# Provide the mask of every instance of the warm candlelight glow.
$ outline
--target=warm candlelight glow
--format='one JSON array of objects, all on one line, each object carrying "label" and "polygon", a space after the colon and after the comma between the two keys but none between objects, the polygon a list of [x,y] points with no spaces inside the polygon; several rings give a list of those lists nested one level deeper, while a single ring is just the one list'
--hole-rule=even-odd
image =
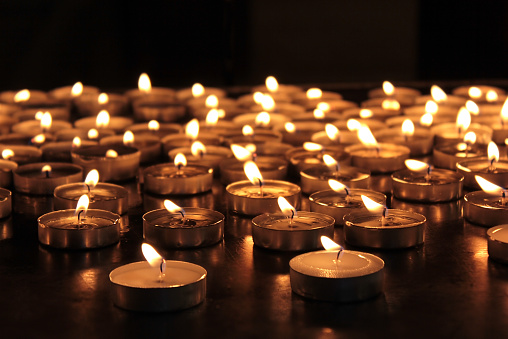
[{"label": "warm candlelight glow", "polygon": [[41,144],[45,142],[46,138],[44,134],[39,134],[31,138],[31,143],[34,144]]},{"label": "warm candlelight glow", "polygon": [[83,91],[83,84],[80,82],[76,82],[72,87],[71,91],[71,95],[74,97],[77,97],[81,95]]},{"label": "warm candlelight glow", "polygon": [[479,113],[479,108],[477,104],[473,101],[471,100],[467,100],[465,104],[466,109],[472,114],[474,115],[478,115]]},{"label": "warm candlelight glow", "polygon": [[84,182],[89,188],[90,189],[94,189],[97,184],[99,180],[99,173],[96,169],[92,169],[87,175]]},{"label": "warm candlelight glow", "polygon": [[279,87],[279,86],[278,82],[274,76],[268,76],[265,81],[266,88],[271,92],[277,92]]},{"label": "warm candlelight glow", "polygon": [[105,93],[101,93],[98,97],[98,104],[103,105],[108,103],[109,101],[109,96]]},{"label": "warm candlelight glow", "polygon": [[114,150],[110,149],[108,150],[107,150],[105,155],[107,159],[108,158],[116,158],[118,157],[118,153]]},{"label": "warm candlelight glow", "polygon": [[324,163],[330,170],[335,171],[339,171],[339,165],[337,161],[331,156],[327,154],[324,154],[323,157],[323,161]]},{"label": "warm candlelight glow", "polygon": [[483,191],[489,194],[494,195],[504,196],[506,191],[504,188],[497,185],[489,181],[478,175],[474,175],[477,182]]},{"label": "warm candlelight glow", "polygon": [[51,128],[52,124],[52,117],[50,113],[49,112],[44,112],[40,121],[40,126],[43,132],[46,132]]},{"label": "warm candlelight glow", "polygon": [[330,140],[335,140],[333,141],[339,140],[340,135],[340,131],[339,130],[335,125],[328,123],[325,126],[325,130],[326,134]]},{"label": "warm candlelight glow", "polygon": [[428,113],[435,114],[437,113],[439,108],[437,103],[435,101],[429,100],[428,100],[425,105],[425,112]]},{"label": "warm candlelight glow", "polygon": [[464,137],[464,142],[467,144],[474,144],[476,141],[476,134],[473,132],[471,131],[467,133],[466,134]]},{"label": "warm candlelight glow", "polygon": [[468,94],[471,98],[476,99],[480,98],[482,96],[482,92],[480,88],[476,87],[472,86],[474,87],[470,87],[468,91]]},{"label": "warm candlelight glow", "polygon": [[234,144],[230,147],[235,157],[238,161],[244,161],[251,160],[252,158],[252,152],[250,151],[246,148],[236,144]]},{"label": "warm candlelight glow", "polygon": [[109,124],[110,120],[110,117],[108,111],[104,110],[103,110],[99,112],[96,119],[96,127],[99,128],[107,128]]},{"label": "warm candlelight glow", "polygon": [[386,94],[384,95],[390,96],[394,94],[395,88],[392,83],[388,81],[384,81],[382,85],[383,91]]},{"label": "warm candlelight glow", "polygon": [[319,144],[312,142],[304,142],[303,147],[305,150],[310,151],[319,151],[323,150],[323,146]]},{"label": "warm candlelight glow", "polygon": [[191,152],[194,156],[199,157],[203,157],[203,156],[206,152],[206,148],[204,144],[198,141],[195,141],[191,146]]},{"label": "warm candlelight glow", "polygon": [[325,102],[319,102],[316,106],[316,108],[324,112],[326,112],[330,111],[331,108],[329,103]]},{"label": "warm candlelight glow", "polygon": [[159,269],[161,265],[164,260],[154,248],[150,245],[146,243],[142,243],[142,251],[143,255],[151,267]]},{"label": "warm candlelight glow", "polygon": [[420,124],[425,127],[429,127],[432,125],[433,121],[433,115],[430,113],[424,113],[420,118]]},{"label": "warm candlelight glow", "polygon": [[205,102],[205,106],[208,108],[217,108],[219,104],[219,100],[217,96],[215,95],[210,95],[206,98]]},{"label": "warm candlelight glow", "polygon": [[187,123],[185,127],[185,133],[188,138],[192,140],[196,140],[198,138],[199,132],[199,122],[197,119],[193,119]]},{"label": "warm candlelight glow", "polygon": [[75,215],[76,215],[78,219],[78,223],[80,223],[82,219],[85,219],[89,204],[89,198],[87,194],[83,194],[78,200],[77,205],[75,211]]},{"label": "warm candlelight glow", "polygon": [[82,142],[81,143],[81,138],[80,138],[77,136],[73,138],[72,143],[72,148],[78,148],[80,147]]},{"label": "warm candlelight glow", "polygon": [[432,85],[431,88],[430,93],[431,91],[431,96],[435,102],[439,103],[447,100],[447,96],[445,92],[438,86],[436,85]]},{"label": "warm candlelight glow", "polygon": [[195,98],[202,96],[205,93],[205,89],[202,84],[198,83],[194,83],[191,89],[192,95]]},{"label": "warm candlelight glow", "polygon": [[307,90],[306,95],[308,99],[318,99],[322,97],[322,90],[318,88],[311,88]]},{"label": "warm candlelight glow", "polygon": [[263,110],[269,111],[273,111],[275,107],[275,102],[271,95],[267,94],[265,95],[263,95],[263,99],[261,101],[261,106]]},{"label": "warm candlelight glow", "polygon": [[412,171],[419,172],[425,172],[429,170],[430,165],[424,162],[412,159],[406,159],[405,162],[406,167],[410,170]]},{"label": "warm candlelight glow", "polygon": [[342,251],[343,249],[344,248],[340,245],[334,242],[333,240],[326,236],[321,236],[320,239],[321,243],[325,250],[329,251],[333,251],[337,250]]},{"label": "warm candlelight glow", "polygon": [[218,122],[219,118],[219,113],[217,109],[212,109],[207,113],[205,121],[207,126],[216,126]]},{"label": "warm candlelight glow", "polygon": [[28,89],[24,89],[19,91],[14,95],[14,102],[18,103],[23,102],[29,100],[31,95],[29,90]]},{"label": "warm candlelight glow", "polygon": [[499,97],[498,96],[497,92],[493,90],[489,90],[486,94],[486,100],[489,102],[493,102],[497,101]]},{"label": "warm candlelight glow", "polygon": [[2,152],[2,158],[6,160],[7,160],[11,159],[14,155],[14,154],[13,150],[9,149],[4,149]]},{"label": "warm candlelight glow", "polygon": [[262,102],[264,98],[264,94],[263,93],[258,91],[258,92],[253,93],[253,99],[255,103],[260,105]]},{"label": "warm candlelight glow", "polygon": [[173,213],[179,213],[183,215],[184,215],[185,212],[184,211],[181,207],[177,205],[170,200],[169,199],[165,199],[164,202],[164,206],[168,212]]},{"label": "warm candlelight glow", "polygon": [[99,135],[99,133],[97,129],[93,129],[93,128],[89,130],[87,134],[88,139],[97,139]]},{"label": "warm candlelight glow", "polygon": [[347,126],[348,130],[354,132],[354,131],[358,131],[362,125],[358,120],[354,119],[348,119],[347,122]]},{"label": "warm candlelight glow", "polygon": [[296,210],[287,200],[287,199],[282,196],[279,196],[277,201],[279,207],[282,212],[282,214],[291,219],[291,221],[297,215],[297,211]]},{"label": "warm candlelight glow", "polygon": [[126,146],[131,146],[134,144],[134,140],[135,138],[133,133],[131,132],[133,131],[126,131],[123,136],[123,144]]},{"label": "warm candlelight glow", "polygon": [[405,119],[401,127],[402,135],[406,137],[409,137],[413,136],[415,129],[413,122],[409,119]]},{"label": "warm candlelight glow", "polygon": [[359,112],[359,114],[360,118],[365,119],[372,118],[373,116],[373,111],[369,109],[361,109]]},{"label": "warm candlelight glow", "polygon": [[508,124],[508,99],[506,99],[502,107],[500,114],[502,124],[505,126]]},{"label": "warm candlelight glow", "polygon": [[174,164],[179,170],[181,167],[185,167],[187,164],[187,160],[184,154],[183,153],[179,153],[175,156],[174,160]]},{"label": "warm candlelight glow", "polygon": [[380,204],[366,196],[365,195],[361,195],[361,198],[365,206],[369,212],[378,214],[379,213],[380,214],[384,212],[386,208],[384,205]]},{"label": "warm candlelight glow", "polygon": [[252,161],[246,161],[244,165],[244,171],[247,177],[252,184],[262,186],[263,184],[263,178],[260,171],[259,170],[258,166]]},{"label": "warm candlelight glow", "polygon": [[37,111],[34,116],[35,121],[36,120],[40,120],[39,121],[42,119],[44,112],[40,111]]},{"label": "warm candlelight glow", "polygon": [[348,194],[348,190],[347,186],[340,182],[334,179],[329,179],[328,182],[328,184],[333,191],[338,193],[342,191],[344,191]]},{"label": "warm candlelight glow", "polygon": [[400,104],[397,100],[389,98],[388,98],[383,100],[381,105],[383,109],[388,110],[399,110],[400,108]]},{"label": "warm candlelight glow", "polygon": [[296,128],[294,124],[290,122],[286,122],[284,126],[285,126],[285,130],[289,133],[294,133],[296,130]]},{"label": "warm candlelight glow", "polygon": [[152,88],[151,83],[149,76],[145,73],[143,73],[139,76],[138,83],[138,87],[139,91],[146,93],[150,93]]},{"label": "warm candlelight glow", "polygon": [[358,137],[361,143],[366,146],[369,147],[376,147],[377,149],[378,144],[369,127],[368,126],[364,126],[362,125],[358,130]]},{"label": "warm candlelight glow", "polygon": [[44,165],[41,170],[42,173],[46,173],[45,174],[48,178],[51,173],[52,169],[50,165]]},{"label": "warm candlelight glow", "polygon": [[261,112],[259,113],[258,113],[255,119],[255,123],[257,126],[261,126],[265,127],[269,125],[270,121],[270,114],[266,112]]},{"label": "warm candlelight glow", "polygon": [[317,108],[313,110],[313,114],[314,118],[319,120],[320,119],[324,119],[325,115],[325,112],[322,110]]},{"label": "warm candlelight glow", "polygon": [[148,129],[151,131],[158,131],[160,129],[160,125],[157,120],[152,120],[148,122]]},{"label": "warm candlelight glow", "polygon": [[461,107],[458,113],[456,121],[456,125],[460,134],[464,132],[469,128],[471,121],[471,115],[469,111],[464,107]]},{"label": "warm candlelight glow", "polygon": [[499,151],[498,147],[495,143],[491,141],[488,145],[488,158],[490,163],[492,164],[495,162],[497,163],[499,160]]},{"label": "warm candlelight glow", "polygon": [[254,135],[254,131],[252,127],[249,125],[244,125],[242,128],[242,134],[245,136],[250,136]]}]

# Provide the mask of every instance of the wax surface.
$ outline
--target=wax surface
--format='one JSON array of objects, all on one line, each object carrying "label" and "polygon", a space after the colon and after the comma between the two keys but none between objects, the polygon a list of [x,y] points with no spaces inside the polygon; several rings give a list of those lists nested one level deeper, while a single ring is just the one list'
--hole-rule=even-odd
[{"label": "wax surface", "polygon": [[263,194],[261,195],[259,186],[244,186],[237,189],[231,191],[230,193],[236,196],[239,196],[253,198],[277,198],[280,196],[286,196],[289,194],[293,194],[288,189],[288,187],[280,187],[272,185],[264,185],[262,190]]},{"label": "wax surface", "polygon": [[428,185],[439,185],[451,183],[460,181],[454,176],[453,173],[431,172],[429,176],[426,176],[425,174],[414,172],[410,172],[405,175],[397,178],[408,183],[414,183]]},{"label": "wax surface", "polygon": [[260,223],[259,226],[266,228],[277,230],[292,231],[297,231],[314,229],[321,228],[329,225],[322,218],[309,216],[295,216],[291,222],[288,217],[283,217],[279,219],[275,218],[270,218]]},{"label": "wax surface", "polygon": [[55,219],[47,221],[43,224],[47,227],[53,228],[64,229],[84,230],[104,227],[112,225],[114,222],[114,220],[99,217],[89,216],[81,220],[81,224],[78,225],[77,217],[73,217],[59,218],[55,215]]},{"label": "wax surface", "polygon": [[357,194],[349,194],[349,202],[346,195],[342,195],[336,194],[338,195],[331,195],[323,197],[316,198],[314,201],[319,204],[336,207],[360,208],[364,207],[363,201],[361,199],[361,195]]},{"label": "wax surface", "polygon": [[381,216],[371,215],[366,215],[366,217],[360,220],[356,220],[352,223],[357,226],[366,227],[380,228],[387,227],[411,227],[420,222],[419,220],[412,218],[408,216],[387,216],[383,224]]},{"label": "wax surface", "polygon": [[371,254],[353,251],[343,251],[338,261],[336,260],[337,256],[337,251],[317,251],[303,254],[296,257],[291,260],[290,265],[292,269],[303,274],[317,277],[330,278],[346,278],[363,276],[377,272],[384,267],[384,262],[379,258]]},{"label": "wax surface", "polygon": [[187,166],[183,167],[179,170],[175,167],[168,165],[168,167],[162,167],[159,171],[148,174],[156,178],[187,178],[199,176],[209,173],[209,172],[205,167],[201,167]]}]

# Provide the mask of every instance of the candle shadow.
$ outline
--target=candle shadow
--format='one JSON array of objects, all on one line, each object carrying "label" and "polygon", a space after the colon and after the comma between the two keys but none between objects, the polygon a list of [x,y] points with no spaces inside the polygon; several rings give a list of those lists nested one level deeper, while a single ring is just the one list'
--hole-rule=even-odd
[{"label": "candle shadow", "polygon": [[276,274],[289,274],[289,262],[292,258],[301,253],[302,252],[288,251],[278,251],[266,249],[253,245],[253,260],[254,268],[259,271]]}]

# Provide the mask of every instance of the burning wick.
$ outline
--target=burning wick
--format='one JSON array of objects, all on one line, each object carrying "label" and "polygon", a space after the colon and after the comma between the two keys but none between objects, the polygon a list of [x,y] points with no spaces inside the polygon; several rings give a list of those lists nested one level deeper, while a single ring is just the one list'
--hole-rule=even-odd
[{"label": "burning wick", "polygon": [[279,207],[284,215],[289,219],[289,226],[290,228],[294,227],[293,224],[293,220],[297,213],[295,209],[283,196],[279,196],[277,201],[279,206]]},{"label": "burning wick", "polygon": [[180,213],[180,214],[182,217],[181,221],[183,225],[187,223],[187,218],[186,218],[184,209],[180,207],[167,198],[165,201],[164,199],[164,206],[168,212],[173,213]]},{"label": "burning wick", "polygon": [[337,265],[338,266],[340,262],[340,257],[344,250],[344,248],[340,245],[333,241],[333,240],[326,236],[321,236],[320,241],[321,239],[321,244],[322,244],[326,251],[330,251],[337,250],[337,255],[335,260],[334,260]]},{"label": "burning wick", "polygon": [[141,247],[142,247],[142,251],[143,255],[148,262],[150,266],[154,268],[158,268],[159,272],[159,282],[162,283],[165,276],[166,262],[166,260],[160,256],[158,252],[150,245],[146,243],[143,243]]},{"label": "burning wick", "polygon": [[49,165],[45,165],[42,169],[42,172],[44,172],[47,179],[48,178],[50,177],[51,170],[51,167]]},{"label": "burning wick", "polygon": [[351,199],[349,190],[347,186],[343,184],[338,181],[333,179],[330,179],[329,178],[328,183],[330,187],[334,192],[338,192],[342,190],[344,190],[346,194],[346,199],[345,197],[346,203],[346,204],[350,204],[351,203]]},{"label": "burning wick", "polygon": [[77,203],[76,211],[78,227],[82,224],[83,220],[86,219],[86,215],[89,203],[89,199],[87,195],[85,194],[80,197]]},{"label": "burning wick", "polygon": [[381,226],[385,226],[386,224],[386,219],[388,214],[388,210],[386,206],[383,205],[378,203],[370,198],[364,195],[361,195],[361,198],[365,206],[369,212],[379,214],[377,213],[381,212]]}]

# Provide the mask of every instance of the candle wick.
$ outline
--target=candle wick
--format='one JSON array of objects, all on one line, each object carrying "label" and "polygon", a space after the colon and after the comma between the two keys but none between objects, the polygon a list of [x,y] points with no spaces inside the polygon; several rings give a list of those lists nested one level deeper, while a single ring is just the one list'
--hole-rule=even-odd
[{"label": "candle wick", "polygon": [[165,276],[165,271],[166,263],[165,259],[162,258],[161,261],[159,268],[160,272],[159,277],[159,281],[161,284]]},{"label": "candle wick", "polygon": [[289,221],[290,225],[292,225],[294,216],[295,214],[294,210],[291,210],[291,214],[292,212],[290,219],[290,223]]},{"label": "candle wick", "polygon": [[502,192],[501,203],[502,205],[506,205],[507,204],[506,201],[506,191],[504,191]]},{"label": "candle wick", "polygon": [[255,162],[256,162],[257,157],[257,153],[252,153],[252,161]]},{"label": "candle wick", "polygon": [[381,218],[381,226],[385,226],[386,222],[386,219],[387,209],[388,208],[384,207],[383,212]]},{"label": "candle wick", "polygon": [[204,155],[204,152],[202,151],[200,151],[199,154],[200,159],[203,159]]},{"label": "candle wick", "polygon": [[491,161],[490,159],[490,165],[488,169],[489,172],[494,172],[495,170],[494,161],[495,163],[495,159],[494,157]]},{"label": "candle wick", "polygon": [[182,222],[184,225],[187,221],[187,220],[183,211],[181,210],[178,212],[181,214],[182,218]]},{"label": "candle wick", "polygon": [[81,215],[83,211],[84,210],[80,210],[78,213],[78,226],[82,223],[81,216]]},{"label": "candle wick", "polygon": [[337,265],[340,261],[339,258],[341,254],[344,249],[342,247],[338,250],[336,259]]},{"label": "candle wick", "polygon": [[263,183],[261,179],[259,178],[257,178],[259,182],[260,194],[261,197],[263,197]]},{"label": "candle wick", "polygon": [[46,178],[49,178],[50,176],[50,171],[45,171]]}]

